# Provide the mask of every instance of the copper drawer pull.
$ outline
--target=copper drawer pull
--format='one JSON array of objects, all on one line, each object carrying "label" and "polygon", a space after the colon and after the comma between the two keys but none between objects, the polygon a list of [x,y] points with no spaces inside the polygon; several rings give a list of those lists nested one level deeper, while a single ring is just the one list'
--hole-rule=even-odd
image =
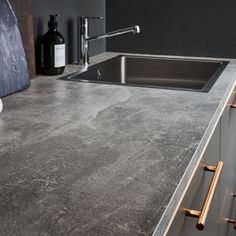
[{"label": "copper drawer pull", "polygon": [[[236,231],[236,220],[234,220],[228,219],[228,221],[227,219],[228,223],[230,223],[234,224],[234,228]],[[236,197],[236,194],[232,194],[233,197]]]},{"label": "copper drawer pull", "polygon": [[[236,103],[234,103],[230,105],[231,108],[236,109]],[[233,92],[234,96],[236,96],[236,92]]]},{"label": "copper drawer pull", "polygon": [[232,220],[228,219],[228,223],[230,223],[234,224],[234,228],[236,231],[236,220]]},{"label": "copper drawer pull", "polygon": [[219,161],[217,165],[218,166],[205,166],[204,169],[206,171],[214,172],[214,174],[209,187],[206,197],[204,201],[204,204],[201,211],[198,211],[189,209],[185,209],[186,216],[188,216],[198,218],[198,223],[197,221],[196,228],[199,230],[203,230],[205,226],[206,221],[211,204],[218,184],[224,163],[221,161]]}]

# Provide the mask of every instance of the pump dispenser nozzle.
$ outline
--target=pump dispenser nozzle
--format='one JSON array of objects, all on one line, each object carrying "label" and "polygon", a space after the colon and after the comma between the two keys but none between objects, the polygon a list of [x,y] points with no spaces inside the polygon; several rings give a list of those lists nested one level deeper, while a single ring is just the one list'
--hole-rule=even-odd
[{"label": "pump dispenser nozzle", "polygon": [[58,27],[58,23],[56,17],[61,16],[58,14],[50,14],[50,19],[48,23],[48,26],[51,30],[53,27],[53,29]]}]

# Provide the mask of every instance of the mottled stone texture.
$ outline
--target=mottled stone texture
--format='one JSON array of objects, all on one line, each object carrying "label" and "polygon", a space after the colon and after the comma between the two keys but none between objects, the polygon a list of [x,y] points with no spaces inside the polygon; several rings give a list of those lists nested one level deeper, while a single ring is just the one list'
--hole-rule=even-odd
[{"label": "mottled stone texture", "polygon": [[[95,84],[62,81],[52,77],[37,77],[29,89],[4,99],[4,111],[0,117],[0,235],[13,236],[17,235],[28,236],[38,235],[49,236],[71,235],[80,236],[122,236],[151,235],[159,222],[161,222],[156,235],[162,236],[171,218],[183,191],[183,186],[177,188],[198,147],[207,128],[232,81],[236,71],[236,63],[231,63],[209,93],[204,93]],[[102,58],[107,58],[110,54],[105,54]],[[70,72],[78,67],[70,67]],[[170,200],[175,191],[176,197]],[[189,178],[184,178],[185,184]]]},{"label": "mottled stone texture", "polygon": [[16,17],[14,14],[10,4],[7,0],[0,0],[0,97],[2,97],[22,90],[28,87],[30,83],[29,78],[26,60],[21,38]]}]

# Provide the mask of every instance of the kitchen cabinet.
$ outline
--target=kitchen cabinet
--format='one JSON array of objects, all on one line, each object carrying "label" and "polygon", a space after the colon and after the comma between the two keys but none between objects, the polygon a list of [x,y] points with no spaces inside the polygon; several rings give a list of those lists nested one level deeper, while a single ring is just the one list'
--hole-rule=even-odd
[{"label": "kitchen cabinet", "polygon": [[197,219],[192,217],[186,216],[186,208],[201,211],[203,207],[207,193],[211,184],[211,181],[214,174],[203,169],[207,165],[214,166],[218,164],[220,160],[220,131],[220,121],[215,129],[215,130],[199,165],[190,184],[176,215],[168,232],[167,236],[193,236],[218,235],[219,229],[218,219],[219,211],[219,196],[220,198],[219,186],[217,186],[209,211],[206,223],[204,230],[199,231],[196,227]]},{"label": "kitchen cabinet", "polygon": [[[236,101],[235,92],[233,92],[230,97],[214,132],[212,136],[199,166],[191,182],[180,206],[167,234],[169,236],[185,236],[189,235],[196,236],[200,235],[217,236],[231,236],[236,235],[236,228],[234,227],[236,218],[236,106],[232,106]],[[200,231],[196,229],[195,225],[198,219],[196,219],[186,216],[186,209],[201,210],[207,190],[210,181],[211,175],[203,170],[203,165],[215,165],[220,161],[224,164],[213,200],[209,212],[204,230]]]},{"label": "kitchen cabinet", "polygon": [[236,231],[233,224],[229,224],[227,219],[236,220],[236,198],[232,195],[236,193],[236,109],[231,107],[231,103],[232,104],[236,103],[235,94],[234,92],[230,98],[221,118],[221,160],[225,163],[223,172],[221,177],[220,186],[220,215],[219,219],[220,227],[220,236],[231,236],[236,235]]}]

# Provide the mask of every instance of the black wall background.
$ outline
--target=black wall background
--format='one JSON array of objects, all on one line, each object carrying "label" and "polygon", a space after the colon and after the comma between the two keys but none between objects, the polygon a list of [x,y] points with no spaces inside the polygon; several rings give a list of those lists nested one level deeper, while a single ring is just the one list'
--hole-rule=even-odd
[{"label": "black wall background", "polygon": [[126,27],[132,25],[141,25],[141,35],[127,35],[107,40],[107,51],[133,52],[136,53],[182,55],[204,56],[217,57],[227,57],[236,58],[236,0],[206,0],[202,1],[192,0],[127,0],[106,0],[106,13],[107,17],[106,23],[107,30],[111,30],[122,27]]},{"label": "black wall background", "polygon": [[[87,15],[88,16],[105,16],[105,12],[106,8],[105,4],[105,0],[39,0],[32,0],[32,8],[34,23],[34,35],[36,42],[36,59],[38,66],[40,63],[40,49],[39,40],[43,34],[47,32],[48,26],[49,14],[55,14],[57,13],[61,15],[58,19],[59,24],[58,31],[63,34],[65,38],[67,47],[67,63],[74,63],[77,59],[77,28],[76,24],[77,20],[77,16]],[[90,54],[92,55],[104,52],[106,48],[104,39],[98,41],[90,43]],[[105,21],[96,21],[91,21],[90,30],[91,35],[105,32]]]}]

